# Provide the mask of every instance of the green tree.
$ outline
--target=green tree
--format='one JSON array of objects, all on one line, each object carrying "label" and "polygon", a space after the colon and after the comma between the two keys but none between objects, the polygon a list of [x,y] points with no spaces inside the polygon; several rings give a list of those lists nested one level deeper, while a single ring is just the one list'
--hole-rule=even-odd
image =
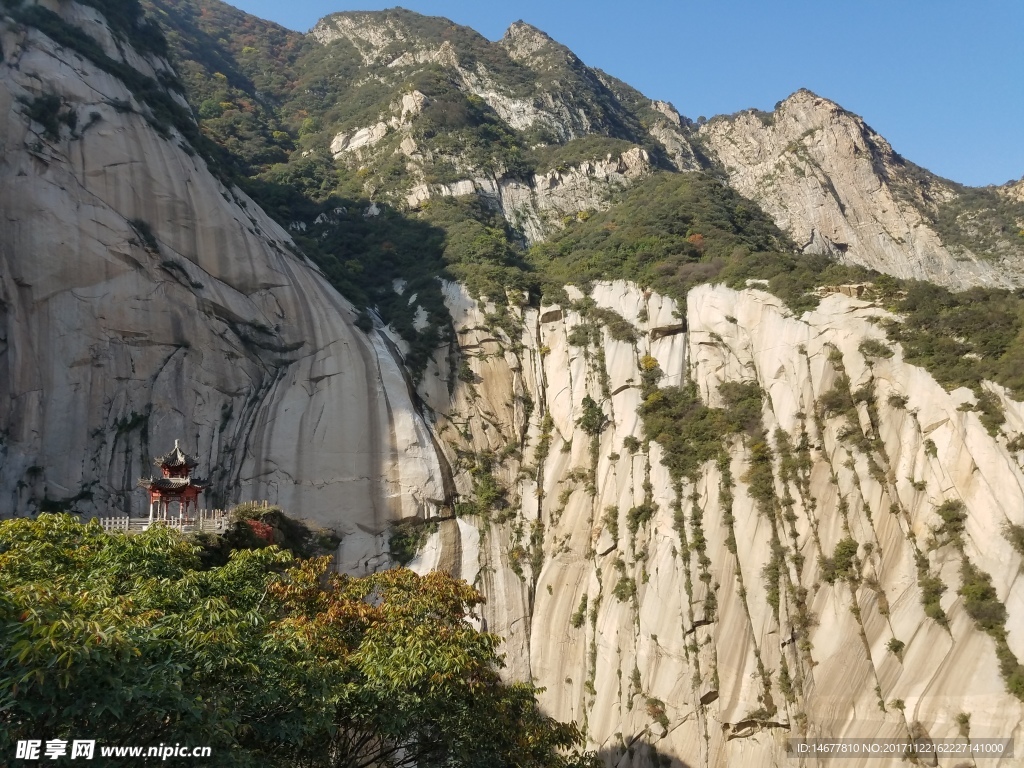
[{"label": "green tree", "polygon": [[422,578],[403,568],[359,579],[329,573],[329,557],[298,561],[276,547],[234,551],[225,565],[203,570],[197,547],[173,531],[156,527],[138,536],[107,534],[97,524],[83,525],[66,516],[43,515],[38,519],[0,522],[0,578],[6,587],[0,598],[0,753],[19,739],[72,737],[91,732],[105,745],[205,744],[213,747],[212,765],[323,766],[582,766],[589,756],[570,751],[581,739],[575,726],[550,719],[538,710],[533,686],[500,682],[499,637],[477,631],[465,620],[482,597],[465,583],[438,572]]},{"label": "green tree", "polygon": [[587,434],[593,436],[598,435],[607,426],[608,420],[601,407],[595,400],[588,395],[585,395],[582,401],[582,415],[576,422],[579,427]]}]

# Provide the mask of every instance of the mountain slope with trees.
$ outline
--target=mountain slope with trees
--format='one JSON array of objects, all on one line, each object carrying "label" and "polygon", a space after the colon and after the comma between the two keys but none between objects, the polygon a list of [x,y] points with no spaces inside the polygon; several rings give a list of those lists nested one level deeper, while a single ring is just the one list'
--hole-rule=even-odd
[{"label": "mountain slope with trees", "polygon": [[[1017,256],[1024,241],[1024,208],[1012,195],[957,187],[901,159],[857,117],[805,91],[792,96],[771,115],[744,113],[698,127],[662,102],[653,102],[614,78],[585,66],[570,51],[530,25],[518,22],[495,44],[470,29],[399,9],[377,13],[345,12],[326,17],[305,37],[242,13],[214,0],[170,4],[152,0],[152,15],[164,24],[202,131],[223,149],[234,178],[285,227],[347,297],[380,313],[411,346],[409,367],[420,372],[433,348],[451,341],[451,329],[434,276],[459,280],[503,302],[499,285],[526,291],[538,300],[542,283],[555,291],[576,273],[571,269],[545,275],[552,251],[542,243],[529,258],[519,218],[503,185],[513,185],[513,192],[543,198],[548,182],[564,187],[577,183],[580,164],[642,148],[650,159],[645,171],[622,186],[586,187],[566,216],[546,221],[541,230],[564,250],[577,247],[564,227],[620,203],[628,211],[643,209],[627,200],[627,187],[640,183],[639,197],[690,183],[667,179],[684,169],[723,179],[754,202],[742,204],[756,219],[760,202],[788,238],[767,250],[814,254],[901,277],[934,279],[958,289],[977,281],[987,288],[1010,288],[1018,282]],[[699,266],[658,265],[658,279],[635,268],[610,272],[671,293],[669,271],[696,271],[706,279],[722,270],[724,251],[701,252],[689,245],[670,256]],[[853,235],[874,220],[884,233],[898,230],[857,190],[871,187],[876,174],[915,235],[888,241],[880,251]],[[800,189],[809,185],[835,203],[829,222],[815,222],[799,209]],[[386,135],[355,150],[333,153],[332,142],[379,123]],[[421,94],[422,105],[414,115],[397,106],[411,93]],[[404,196],[417,185],[434,191],[410,207]],[[851,137],[852,155],[840,140],[833,148],[818,139],[832,134]],[[741,157],[734,148],[763,145],[764,157]],[[407,281],[413,305],[394,293],[395,280]],[[363,216],[371,204],[384,213],[377,219]],[[655,226],[674,226],[666,214]],[[733,231],[752,223],[732,221]]]}]

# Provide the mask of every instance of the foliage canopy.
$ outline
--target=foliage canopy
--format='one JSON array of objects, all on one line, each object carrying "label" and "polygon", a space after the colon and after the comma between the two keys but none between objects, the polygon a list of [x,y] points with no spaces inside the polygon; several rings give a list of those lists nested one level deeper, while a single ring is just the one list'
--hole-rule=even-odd
[{"label": "foliage canopy", "polygon": [[51,739],[95,733],[109,745],[152,745],[176,742],[211,745],[214,766],[567,766],[584,764],[585,757],[568,752],[581,738],[575,726],[557,722],[539,712],[533,686],[500,682],[499,637],[475,630],[466,619],[482,597],[468,585],[439,572],[422,577],[402,568],[357,579],[330,573],[328,557],[299,561],[275,547],[234,551],[225,565],[202,570],[197,548],[172,530],[155,527],[140,535],[107,534],[95,523],[83,525],[66,516],[43,515],[39,519],[0,522],[0,649],[0,751],[13,750],[13,741],[45,734]]}]

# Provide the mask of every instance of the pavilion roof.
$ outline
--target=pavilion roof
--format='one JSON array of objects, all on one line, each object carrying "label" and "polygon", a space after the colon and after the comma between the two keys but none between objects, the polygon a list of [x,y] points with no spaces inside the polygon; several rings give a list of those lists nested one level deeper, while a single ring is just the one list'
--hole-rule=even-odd
[{"label": "pavilion roof", "polygon": [[199,462],[197,457],[184,453],[179,446],[179,441],[175,440],[174,448],[166,454],[158,456],[154,459],[154,465],[162,467],[179,467],[184,466],[190,469],[197,466]]}]

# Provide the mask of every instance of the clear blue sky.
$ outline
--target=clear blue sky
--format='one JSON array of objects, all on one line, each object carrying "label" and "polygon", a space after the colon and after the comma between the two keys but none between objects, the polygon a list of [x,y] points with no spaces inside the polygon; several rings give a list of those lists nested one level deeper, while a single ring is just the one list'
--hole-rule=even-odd
[{"label": "clear blue sky", "polygon": [[[905,157],[949,179],[972,185],[999,184],[1024,176],[1024,0],[700,0],[632,0],[628,2],[605,0],[403,0],[403,7],[472,27],[491,40],[498,39],[511,22],[522,18],[572,49],[584,62],[622,79],[653,98],[668,100],[690,118],[732,112],[751,107],[768,110],[799,87],[806,87],[860,115]],[[236,7],[304,33],[326,14],[343,10],[377,10],[394,4],[369,0],[232,0]]]}]

